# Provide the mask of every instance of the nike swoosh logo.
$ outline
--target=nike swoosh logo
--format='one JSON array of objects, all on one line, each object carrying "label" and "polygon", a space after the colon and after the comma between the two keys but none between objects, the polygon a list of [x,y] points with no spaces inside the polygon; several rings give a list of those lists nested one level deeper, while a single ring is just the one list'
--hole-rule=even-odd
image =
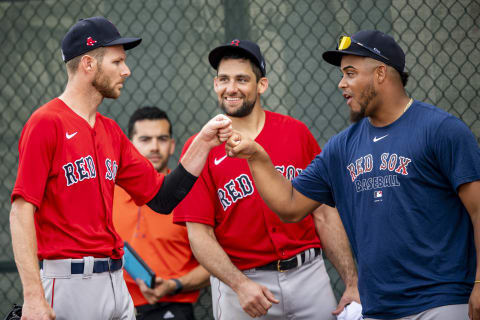
[{"label": "nike swoosh logo", "polygon": [[215,158],[214,160],[214,164],[217,165],[221,163],[227,156],[227,155],[223,156],[222,158],[218,159]]},{"label": "nike swoosh logo", "polygon": [[69,139],[73,138],[78,132],[75,132],[71,134],[68,134],[68,131],[66,134],[66,138]]},{"label": "nike swoosh logo", "polygon": [[381,137],[377,138],[376,135],[373,139],[373,142],[378,142],[378,141],[383,139],[384,138],[388,136],[388,135],[388,134]]}]

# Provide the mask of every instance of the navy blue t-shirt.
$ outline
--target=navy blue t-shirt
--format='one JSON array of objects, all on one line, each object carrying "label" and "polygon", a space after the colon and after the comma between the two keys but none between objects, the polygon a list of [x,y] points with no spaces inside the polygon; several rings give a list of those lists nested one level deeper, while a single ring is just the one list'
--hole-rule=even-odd
[{"label": "navy blue t-shirt", "polygon": [[476,266],[476,258],[471,220],[457,193],[457,188],[464,183],[480,180],[480,152],[475,137],[461,120],[434,106],[417,101],[394,123],[384,127],[373,127],[366,117],[330,139],[324,149],[293,182],[294,188],[311,199],[337,207],[341,217],[358,263],[359,287],[364,316],[391,319],[418,313],[431,308],[446,305],[467,303],[473,286]]}]

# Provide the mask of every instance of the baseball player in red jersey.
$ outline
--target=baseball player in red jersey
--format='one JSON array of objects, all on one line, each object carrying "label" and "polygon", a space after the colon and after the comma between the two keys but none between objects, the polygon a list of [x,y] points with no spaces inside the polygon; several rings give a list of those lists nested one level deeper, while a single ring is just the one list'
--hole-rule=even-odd
[{"label": "baseball player in red jersey", "polygon": [[[297,223],[285,224],[267,207],[258,194],[247,161],[227,157],[224,145],[211,149],[206,165],[190,194],[179,204],[174,213],[174,222],[187,224],[191,247],[198,261],[211,273],[213,312],[216,319],[248,319],[259,316],[263,319],[283,319],[287,316],[297,319],[334,319],[332,312],[339,314],[350,301],[359,301],[356,271],[346,235],[334,208],[324,206],[315,213],[316,221],[310,216]],[[265,75],[265,62],[258,46],[250,41],[234,40],[209,52],[209,60],[213,68],[217,69],[214,85],[221,109],[231,118],[234,129],[254,139],[264,147],[274,160],[277,170],[290,179],[298,175],[320,151],[318,144],[304,124],[290,117],[263,110],[259,97],[268,87],[268,81]],[[345,293],[336,310],[336,303],[322,257],[319,236],[326,251],[347,285]],[[186,142],[185,151],[192,139]]]},{"label": "baseball player in red jersey", "polygon": [[79,20],[67,33],[62,42],[62,54],[67,67],[68,83],[63,93],[34,112],[24,127],[19,143],[19,163],[17,179],[11,196],[12,206],[10,218],[13,251],[24,291],[23,319],[122,319],[134,319],[133,305],[123,279],[122,268],[123,244],[112,224],[112,204],[114,187],[116,183],[129,193],[138,206],[147,203],[156,212],[170,212],[188,192],[202,169],[209,151],[231,135],[230,120],[224,116],[217,116],[206,124],[177,168],[167,176],[156,172],[151,163],[138,152],[114,121],[99,114],[96,110],[104,98],[117,98],[130,71],[125,62],[125,51],[139,45],[141,38],[122,38],[114,25],[102,16]]}]

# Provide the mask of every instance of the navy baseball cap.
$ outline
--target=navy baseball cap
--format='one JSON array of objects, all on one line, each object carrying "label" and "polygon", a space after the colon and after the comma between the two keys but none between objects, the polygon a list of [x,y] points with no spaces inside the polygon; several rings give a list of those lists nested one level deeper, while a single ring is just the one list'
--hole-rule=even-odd
[{"label": "navy baseball cap", "polygon": [[125,50],[131,49],[137,46],[141,42],[142,38],[125,38],[121,37],[119,32],[112,22],[101,16],[97,16],[80,20],[70,28],[63,38],[61,45],[62,55],[64,62],[68,61],[87,52],[100,47],[123,45]]},{"label": "navy baseball cap", "polygon": [[213,68],[217,70],[219,64],[221,60],[225,55],[237,52],[241,52],[251,59],[260,69],[263,77],[266,75],[266,71],[265,62],[264,58],[259,47],[256,43],[246,40],[235,39],[225,45],[220,46],[212,50],[209,54],[208,58],[210,63]]},{"label": "navy baseball cap", "polygon": [[323,59],[327,62],[336,66],[340,66],[342,57],[345,55],[353,55],[367,57],[380,61],[395,68],[395,69],[401,73],[404,71],[405,63],[405,53],[394,39],[390,36],[379,31],[373,30],[363,30],[356,33],[352,37],[344,36],[340,37],[336,50],[332,51],[327,51],[322,54]]}]

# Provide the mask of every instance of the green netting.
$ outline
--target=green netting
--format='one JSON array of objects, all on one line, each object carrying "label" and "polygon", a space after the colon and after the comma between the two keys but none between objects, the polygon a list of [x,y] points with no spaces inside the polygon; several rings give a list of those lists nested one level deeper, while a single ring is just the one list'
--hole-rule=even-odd
[{"label": "green netting", "polygon": [[[341,34],[351,34],[361,29],[378,29],[393,36],[407,53],[406,68],[412,75],[406,89],[412,97],[434,104],[460,117],[480,139],[480,105],[477,93],[480,89],[480,3],[475,0],[394,0],[335,0],[255,0],[203,0],[81,1],[47,0],[43,1],[0,1],[0,93],[0,176],[4,177],[0,183],[0,263],[0,314],[4,314],[13,302],[22,303],[21,285],[13,263],[8,220],[10,206],[9,197],[16,176],[18,139],[23,125],[33,110],[61,93],[67,80],[60,52],[60,41],[68,28],[79,18],[102,15],[114,22],[122,34],[143,37],[142,45],[128,53],[128,63],[133,72],[118,100],[104,102],[99,111],[116,120],[125,129],[128,118],[135,108],[145,105],[154,105],[166,109],[174,125],[174,136],[180,146],[218,111],[212,84],[214,73],[206,60],[209,50],[236,37],[258,42],[265,55],[270,86],[262,98],[265,108],[293,116],[305,122],[322,146],[333,135],[348,125],[348,109],[336,86],[341,76],[338,70],[322,61],[321,52],[334,48],[336,40]],[[198,319],[211,319],[209,290],[205,290],[196,308]],[[337,297],[343,289],[342,281],[328,263],[328,268]],[[178,160],[179,146],[171,164]]]}]

